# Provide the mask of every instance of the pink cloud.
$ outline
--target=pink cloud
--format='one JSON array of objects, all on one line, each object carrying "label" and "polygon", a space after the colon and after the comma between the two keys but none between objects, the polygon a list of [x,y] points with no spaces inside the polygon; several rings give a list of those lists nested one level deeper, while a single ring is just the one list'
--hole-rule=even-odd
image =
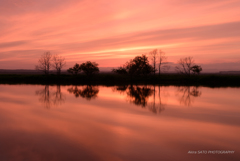
[{"label": "pink cloud", "polygon": [[[113,65],[112,61],[120,59],[118,63],[127,61],[129,58],[146,53],[157,47],[162,48],[168,54],[170,61],[175,62],[181,57],[188,56],[196,57],[202,63],[211,63],[216,61],[224,62],[233,60],[238,61],[240,48],[238,44],[240,36],[239,30],[240,14],[239,16],[240,2],[236,0],[205,1],[193,1],[189,0],[179,1],[133,0],[112,1],[106,0],[89,1],[85,0],[80,1],[74,0],[33,1],[27,0],[2,0],[0,3],[0,48],[0,68],[9,68],[8,63],[15,62],[13,68],[25,68],[34,69],[33,62],[37,62],[40,55],[45,51],[50,51],[66,56],[69,66],[73,65],[75,60],[84,61],[88,58],[92,60],[99,61],[99,65],[105,67]],[[217,58],[217,53],[220,53]],[[201,56],[205,54],[204,58]]]}]

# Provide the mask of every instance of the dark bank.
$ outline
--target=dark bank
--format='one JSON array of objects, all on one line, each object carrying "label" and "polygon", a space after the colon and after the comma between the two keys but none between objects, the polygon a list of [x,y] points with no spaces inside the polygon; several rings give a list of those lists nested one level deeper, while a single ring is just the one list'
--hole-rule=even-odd
[{"label": "dark bank", "polygon": [[209,74],[194,75],[188,76],[189,75],[171,74],[152,75],[142,76],[138,76],[132,77],[128,75],[121,75],[110,73],[100,73],[92,76],[87,76],[83,74],[75,75],[56,75],[52,74],[48,75],[25,75],[5,74],[0,75],[0,83],[3,84],[43,84],[41,85],[50,84],[73,85],[82,85],[86,84],[103,85],[109,86],[113,85],[136,84],[149,84],[170,85],[175,85],[179,86],[184,85],[188,85],[214,87],[240,87],[240,75],[231,75]]}]

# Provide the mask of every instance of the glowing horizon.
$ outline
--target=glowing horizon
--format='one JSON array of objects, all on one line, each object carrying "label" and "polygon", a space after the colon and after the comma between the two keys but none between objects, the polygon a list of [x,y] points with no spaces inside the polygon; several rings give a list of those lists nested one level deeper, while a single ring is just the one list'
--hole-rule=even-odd
[{"label": "glowing horizon", "polygon": [[54,54],[59,54],[65,57],[67,62],[66,69],[72,66],[76,63],[81,63],[85,61],[94,61],[98,63],[100,67],[116,67],[121,65],[138,55],[146,54],[156,48],[164,51],[168,57],[168,61],[175,64],[181,57],[192,56],[197,64],[205,65],[207,69],[209,64],[225,64],[227,70],[240,70],[240,0],[220,0],[216,1],[196,0],[169,1],[165,0],[160,1],[156,0],[125,0],[113,2],[109,0],[98,0],[94,1],[80,0],[54,0],[50,1],[44,0],[40,1],[26,0],[0,0],[0,69],[33,69],[41,55],[45,52],[49,51]]}]

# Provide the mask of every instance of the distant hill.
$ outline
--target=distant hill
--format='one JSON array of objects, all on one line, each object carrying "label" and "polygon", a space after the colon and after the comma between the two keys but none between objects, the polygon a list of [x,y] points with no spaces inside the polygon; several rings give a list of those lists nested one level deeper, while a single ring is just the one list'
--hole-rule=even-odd
[{"label": "distant hill", "polygon": [[43,72],[35,70],[31,70],[19,69],[0,69],[0,74],[42,74]]},{"label": "distant hill", "polygon": [[240,75],[240,71],[221,71],[218,73],[223,74],[229,74]]},{"label": "distant hill", "polygon": [[[41,71],[36,70],[20,69],[0,69],[0,74],[31,74],[35,75],[42,74],[44,73]],[[112,68],[110,67],[101,67],[99,68],[101,73],[107,73],[111,72]],[[64,70],[62,70],[61,73],[64,74],[69,74],[66,69]],[[50,69],[50,74],[55,74],[56,72],[57,71],[51,70]]]}]

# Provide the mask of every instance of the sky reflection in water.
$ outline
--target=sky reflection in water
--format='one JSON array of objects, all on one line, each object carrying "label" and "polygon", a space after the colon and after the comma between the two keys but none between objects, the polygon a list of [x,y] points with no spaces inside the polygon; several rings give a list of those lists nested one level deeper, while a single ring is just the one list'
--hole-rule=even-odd
[{"label": "sky reflection in water", "polygon": [[[60,86],[18,85],[0,85],[0,160],[112,160],[214,160],[239,160],[240,140],[239,138],[240,128],[239,88],[219,88],[191,87],[135,86],[137,85],[107,87],[99,86]],[[202,154],[196,155],[187,153],[190,151],[207,150],[232,150],[236,153],[227,155],[211,154]]]}]

